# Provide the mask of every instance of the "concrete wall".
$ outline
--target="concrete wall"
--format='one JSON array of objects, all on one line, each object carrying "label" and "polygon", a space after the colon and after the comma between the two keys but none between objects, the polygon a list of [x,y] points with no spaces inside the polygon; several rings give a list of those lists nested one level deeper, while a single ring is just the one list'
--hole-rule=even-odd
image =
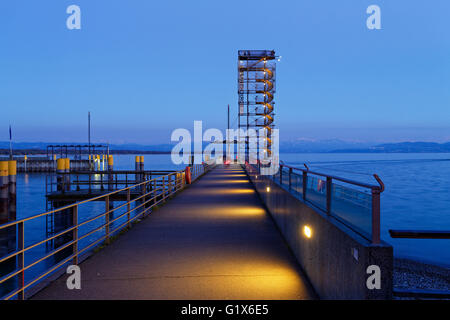
[{"label": "concrete wall", "polygon": [[[250,177],[257,191],[307,276],[321,299],[392,299],[393,248],[385,242],[373,247],[370,242],[357,234],[332,217],[304,203],[280,187],[273,181],[266,177],[259,176],[258,179]],[[366,271],[369,265],[378,265],[381,270],[381,289],[368,290],[366,283],[369,276]],[[308,239],[303,233],[303,228],[307,224],[312,230],[312,237]],[[266,188],[270,186],[270,193]]]}]

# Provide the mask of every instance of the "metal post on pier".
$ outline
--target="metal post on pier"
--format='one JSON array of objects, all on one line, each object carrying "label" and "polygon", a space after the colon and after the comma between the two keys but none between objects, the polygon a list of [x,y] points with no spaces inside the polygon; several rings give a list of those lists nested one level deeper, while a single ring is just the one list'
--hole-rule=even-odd
[{"label": "metal post on pier", "polygon": [[331,177],[327,177],[326,180],[326,197],[327,201],[326,204],[327,214],[331,214],[332,196],[332,179]]},{"label": "metal post on pier", "polygon": [[128,228],[131,228],[130,218],[131,204],[131,197],[130,190],[128,187],[127,192],[127,222],[128,222],[127,224]]},{"label": "metal post on pier", "polygon": [[136,184],[140,183],[140,174],[139,174],[141,167],[141,163],[140,165],[141,158],[140,156],[136,156],[135,159],[135,181]]},{"label": "metal post on pier", "polygon": [[108,190],[113,190],[113,173],[114,160],[112,155],[108,155],[108,168],[107,166],[108,172]]},{"label": "metal post on pier", "polygon": [[290,166],[289,169],[289,190],[293,189],[292,188],[292,178],[293,170]]},{"label": "metal post on pier", "polygon": [[74,254],[73,260],[73,264],[76,265],[78,264],[78,205],[74,205],[72,209],[72,224],[74,228],[73,231],[73,256]]},{"label": "metal post on pier", "polygon": [[[141,173],[140,174],[140,182],[143,182],[145,180],[144,169],[144,156],[140,156],[139,168]],[[144,183],[141,187],[141,193],[144,194],[145,194],[146,186]]]},{"label": "metal post on pier", "polygon": [[307,182],[307,172],[305,171],[303,171],[302,178],[303,176],[302,187],[302,194],[303,200],[306,200],[306,196]]},{"label": "metal post on pier", "polygon": [[[18,229],[17,250],[17,251],[22,252],[17,255],[17,268],[18,270],[22,270],[18,275],[19,286],[22,290],[24,288],[25,282],[24,271],[23,269],[25,266],[24,252],[23,251],[25,248],[24,222],[20,222],[19,224],[18,222]],[[25,296],[24,290],[23,290],[22,291],[18,293],[18,300],[24,300]]]},{"label": "metal post on pier", "polygon": [[105,239],[106,244],[109,244],[110,242],[110,213],[109,215],[110,207],[110,201],[109,196],[106,196],[105,199]]},{"label": "metal post on pier", "polygon": [[154,200],[153,199],[153,204],[156,205],[157,201],[157,187],[156,178],[154,178],[153,183],[153,194],[152,192],[153,196]]},{"label": "metal post on pier", "polygon": [[8,161],[0,161],[0,222],[5,224],[8,220],[8,199],[9,195],[8,166]]},{"label": "metal post on pier", "polygon": [[70,175],[70,160],[69,158],[65,158],[65,163],[64,172],[66,173],[65,176],[66,191],[70,191],[71,178]]},{"label": "metal post on pier", "polygon": [[283,174],[283,165],[280,165],[279,169],[280,177],[280,185],[284,184],[283,183],[283,176],[282,178]]},{"label": "metal post on pier", "polygon": [[57,191],[65,192],[65,179],[64,175],[65,169],[65,159],[61,158],[59,159],[57,159],[57,165],[56,169],[57,175]]},{"label": "metal post on pier", "polygon": [[13,160],[9,160],[11,161],[8,161],[8,173],[9,187],[8,202],[9,220],[12,221],[16,220],[16,201],[17,203],[16,192],[17,178],[16,173],[17,175],[17,161]]},{"label": "metal post on pier", "polygon": [[381,243],[380,242],[380,190],[376,189],[372,189],[372,244],[376,245]]}]

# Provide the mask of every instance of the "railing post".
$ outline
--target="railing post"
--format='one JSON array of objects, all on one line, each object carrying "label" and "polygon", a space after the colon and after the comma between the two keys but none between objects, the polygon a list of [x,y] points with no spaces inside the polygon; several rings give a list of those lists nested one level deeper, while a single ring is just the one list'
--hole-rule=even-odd
[{"label": "railing post", "polygon": [[166,187],[165,182],[165,176],[163,176],[162,179],[162,185],[163,199],[164,203],[166,198],[166,194],[165,185]]},{"label": "railing post", "polygon": [[172,188],[171,184],[172,182],[172,178],[170,174],[168,176],[168,195],[170,196],[172,192]]},{"label": "railing post", "polygon": [[[142,199],[143,203],[143,213],[142,217],[144,217],[147,211],[146,196],[148,192],[147,191],[147,182],[146,182],[142,185],[142,189],[143,197]],[[145,177],[143,174],[143,179],[145,182]]]},{"label": "railing post", "polygon": [[279,171],[280,173],[280,182],[279,180],[281,187],[283,183],[282,177],[283,169],[283,165],[280,165]]},{"label": "railing post", "polygon": [[305,171],[303,171],[303,175],[301,176],[303,176],[302,183],[303,185],[302,190],[303,188],[302,193],[303,200],[306,200],[306,196],[307,182],[307,172]]},{"label": "railing post", "polygon": [[156,180],[158,179],[154,178],[153,183],[153,193],[154,205],[156,205],[157,201],[157,185]]},{"label": "railing post", "polygon": [[289,168],[289,191],[291,191],[292,187],[292,175],[293,171],[292,168]]},{"label": "railing post", "polygon": [[109,207],[110,209],[109,202],[109,195],[105,197],[105,232],[106,236],[105,241],[108,245],[110,241],[109,235],[110,231],[109,220]]},{"label": "railing post", "polygon": [[[21,270],[19,274],[18,273],[19,286],[22,290],[24,287],[24,282],[25,280],[24,275],[24,271],[23,269],[25,265],[24,256],[24,252],[22,252],[17,255],[18,262],[17,260],[18,268],[18,270]],[[18,225],[18,231],[17,250],[20,251],[24,250],[25,246],[24,231],[24,222],[19,222]],[[18,293],[18,299],[20,300],[24,300],[25,296],[25,294],[23,290]]]},{"label": "railing post", "polygon": [[378,189],[372,188],[372,244],[376,245],[380,243],[380,192]]},{"label": "railing post", "polygon": [[130,201],[131,201],[130,189],[127,189],[127,225],[129,229],[131,227],[130,220],[130,215],[131,205]]},{"label": "railing post", "polygon": [[327,204],[326,202],[327,213],[330,214],[331,214],[331,210],[332,192],[332,179],[331,177],[327,177],[326,180],[326,196]]},{"label": "railing post", "polygon": [[74,257],[73,260],[73,264],[76,265],[78,264],[78,205],[76,205],[71,209],[73,210],[72,214],[73,226],[74,227],[73,232],[73,253]]}]

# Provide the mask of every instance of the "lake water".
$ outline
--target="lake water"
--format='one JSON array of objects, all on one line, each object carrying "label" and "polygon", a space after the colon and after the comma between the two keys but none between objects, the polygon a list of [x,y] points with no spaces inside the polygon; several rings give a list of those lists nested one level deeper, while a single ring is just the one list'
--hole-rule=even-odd
[{"label": "lake water", "polygon": [[381,223],[382,239],[393,245],[395,257],[411,258],[443,265],[450,267],[450,240],[391,239],[388,232],[389,229],[450,230],[450,154],[433,154],[429,153],[413,154],[407,154],[284,154],[279,157],[287,164],[298,167],[303,167],[303,163],[307,163],[312,170],[364,182],[377,183],[372,174],[377,173],[383,181],[386,188],[381,197]]},{"label": "lake water", "polygon": [[[287,164],[298,167],[303,167],[303,163],[307,163],[312,170],[360,181],[376,184],[372,174],[377,173],[387,186],[381,197],[381,216],[382,238],[394,246],[394,253],[396,257],[406,257],[447,266],[450,266],[450,240],[432,240],[390,239],[388,229],[411,229],[450,230],[450,154],[295,154],[283,154],[279,157]],[[21,219],[46,211],[45,192],[45,174],[19,174],[17,181],[17,218]],[[170,155],[145,155],[145,169],[149,170],[160,169],[181,169],[184,167],[173,165],[170,159]],[[134,169],[134,155],[115,155],[115,170]],[[44,222],[40,224],[31,225],[27,233],[27,244],[43,239],[45,235],[43,230]],[[105,206],[101,203],[95,203],[89,210],[81,211],[79,215],[81,220],[103,212]],[[41,255],[46,252],[43,246],[35,255]],[[39,270],[46,266],[37,266]],[[30,276],[35,272],[30,270]]]}]

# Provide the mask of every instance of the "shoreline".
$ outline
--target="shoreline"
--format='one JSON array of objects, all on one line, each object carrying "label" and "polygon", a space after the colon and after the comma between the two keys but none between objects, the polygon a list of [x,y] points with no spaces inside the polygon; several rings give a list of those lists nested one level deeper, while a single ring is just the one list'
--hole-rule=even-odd
[{"label": "shoreline", "polygon": [[445,268],[445,267],[409,259],[407,258],[394,258],[394,262],[393,283],[394,289],[416,289],[439,290],[446,290],[450,291],[450,268]]}]

